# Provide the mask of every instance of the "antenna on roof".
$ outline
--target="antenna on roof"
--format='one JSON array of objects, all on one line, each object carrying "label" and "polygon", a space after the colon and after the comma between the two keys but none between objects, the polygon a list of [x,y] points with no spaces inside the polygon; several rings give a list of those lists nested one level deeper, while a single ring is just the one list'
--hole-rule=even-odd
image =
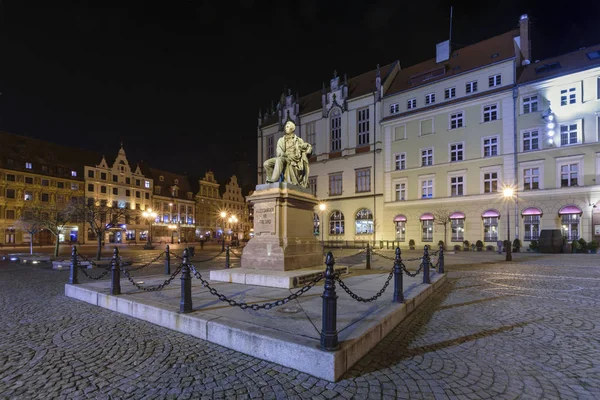
[{"label": "antenna on roof", "polygon": [[450,9],[450,22],[449,35],[449,39],[451,45],[452,39],[452,31],[453,13],[453,6],[451,6]]}]

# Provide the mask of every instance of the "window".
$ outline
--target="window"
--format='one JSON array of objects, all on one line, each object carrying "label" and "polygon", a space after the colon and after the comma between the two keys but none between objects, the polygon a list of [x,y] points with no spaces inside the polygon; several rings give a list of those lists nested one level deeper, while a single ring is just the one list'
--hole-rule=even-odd
[{"label": "window", "polygon": [[317,177],[309,177],[308,181],[310,192],[311,190],[312,195],[316,197],[317,193]]},{"label": "window", "polygon": [[147,192],[145,192],[145,199],[148,200],[149,198],[149,193]]},{"label": "window", "polygon": [[162,181],[160,182],[164,181],[164,176],[160,175],[162,176],[159,176],[159,181]]},{"label": "window", "polygon": [[28,162],[25,163],[25,168],[28,169],[32,169],[32,163]]},{"label": "window", "polygon": [[421,181],[421,186],[422,198],[432,198],[433,196],[433,179],[427,179]]},{"label": "window", "polygon": [[330,216],[330,235],[343,235],[344,233],[344,216],[341,212],[337,211],[334,211]]},{"label": "window", "polygon": [[126,180],[126,184],[130,185],[131,183],[131,179],[130,177],[126,177],[125,182]]},{"label": "window", "polygon": [[33,181],[33,177],[25,177],[25,183],[28,184],[33,184],[34,180]]},{"label": "window", "polygon": [[435,93],[425,94],[425,104],[431,104],[435,103]]},{"label": "window", "polygon": [[484,193],[496,193],[498,190],[498,173],[496,172],[487,172],[489,173],[484,173]]},{"label": "window", "polygon": [[79,185],[76,183],[71,183],[71,190],[77,190],[79,189]]},{"label": "window", "polygon": [[88,192],[94,192],[94,184],[88,184],[87,189]]},{"label": "window", "polygon": [[6,210],[6,219],[9,220],[14,220],[15,218],[15,210]]},{"label": "window", "polygon": [[150,181],[146,180],[145,182],[144,180],[144,187],[146,188],[150,188]]},{"label": "window", "polygon": [[41,179],[41,185],[44,186],[49,186],[49,180],[47,179]]},{"label": "window", "polygon": [[578,128],[577,123],[574,124],[560,125],[560,134],[561,146],[576,144],[579,142],[578,137]]},{"label": "window", "polygon": [[538,130],[533,130],[529,131],[523,132],[523,151],[526,151],[539,150],[539,134]]},{"label": "window", "polygon": [[94,178],[94,171],[92,170],[88,170],[88,178]]},{"label": "window", "polygon": [[395,103],[390,105],[390,114],[394,114],[399,113],[399,103]]},{"label": "window", "polygon": [[125,192],[126,197],[130,197],[131,195],[131,191],[130,189],[126,189]]},{"label": "window", "polygon": [[424,166],[429,166],[433,165],[433,148],[430,148],[426,149],[422,149],[421,152],[421,158],[422,162],[421,165]]},{"label": "window", "polygon": [[497,107],[496,103],[492,105],[488,105],[483,107],[483,122],[488,122],[493,121],[498,119]]},{"label": "window", "polygon": [[540,232],[540,222],[541,218],[540,215],[526,215],[523,217],[524,221],[524,240],[527,241],[538,240]]},{"label": "window", "polygon": [[337,174],[333,174],[329,175],[329,195],[332,196],[337,195],[341,195],[342,193],[342,175],[343,174],[339,173]]},{"label": "window", "polygon": [[406,221],[395,221],[395,227],[396,232],[395,239],[398,241],[403,242],[405,241],[406,233]]},{"label": "window", "polygon": [[565,214],[561,216],[562,232],[563,236],[568,241],[578,240],[580,236],[579,232],[580,232],[580,214]]},{"label": "window", "polygon": [[364,168],[362,169],[356,169],[356,193],[365,192],[370,192],[370,168]]},{"label": "window", "polygon": [[534,190],[539,189],[540,172],[539,168],[527,168],[523,170],[523,190]]},{"label": "window", "polygon": [[458,177],[451,177],[451,195],[452,197],[461,196],[464,194],[464,177],[460,176],[456,176]]},{"label": "window", "polygon": [[274,156],[274,137],[275,136],[271,135],[267,137],[267,158],[273,158]]},{"label": "window", "polygon": [[341,118],[340,111],[337,109],[332,110],[332,115],[330,123],[330,151],[341,151]]},{"label": "window", "polygon": [[484,138],[483,141],[483,156],[486,157],[497,156],[498,154],[498,138],[496,137],[492,137],[490,138]]},{"label": "window", "polygon": [[57,188],[62,189],[66,188],[65,187],[64,182],[60,181],[58,182],[57,183]]},{"label": "window", "polygon": [[417,103],[416,102],[416,98],[412,98],[412,99],[407,100],[407,108],[408,110],[416,108]]},{"label": "window", "polygon": [[14,174],[6,174],[6,180],[8,181],[15,182],[16,180],[16,178]]},{"label": "window", "polygon": [[484,233],[484,242],[496,242],[498,239],[498,217],[483,217]]},{"label": "window", "polygon": [[452,162],[463,161],[464,152],[463,151],[463,143],[453,143],[455,144],[450,144],[450,161]]},{"label": "window", "polygon": [[367,209],[362,209],[357,212],[355,219],[356,231],[356,235],[373,234],[373,215],[371,211]]},{"label": "window", "polygon": [[141,193],[140,191],[136,191],[135,193],[135,197],[137,198],[141,198]]},{"label": "window", "polygon": [[159,186],[155,186],[155,194],[156,194],[160,195],[161,193],[161,187]]},{"label": "window", "polygon": [[406,169],[406,153],[402,153],[398,154],[395,154],[395,170],[402,170]]},{"label": "window", "polygon": [[65,196],[63,195],[57,195],[57,203],[60,204],[64,204],[65,202]]},{"label": "window", "polygon": [[178,179],[174,179],[174,184],[176,185],[180,184],[179,183]]},{"label": "window", "polygon": [[399,183],[395,185],[396,201],[402,201],[406,200],[406,183]]},{"label": "window", "polygon": [[307,142],[311,144],[312,148],[312,155],[317,154],[316,151],[316,122],[305,123],[305,129],[307,136]]},{"label": "window", "polygon": [[561,106],[566,106],[570,104],[575,104],[576,102],[577,92],[576,88],[572,87],[574,88],[565,89],[561,90],[561,95],[560,99],[561,103]]},{"label": "window", "polygon": [[535,95],[531,96],[523,97],[522,101],[523,113],[524,114],[526,114],[539,111],[538,110],[538,95]]},{"label": "window", "polygon": [[106,180],[107,178],[107,174],[105,172],[101,172],[100,175],[100,179],[102,180]]},{"label": "window", "polygon": [[112,177],[112,181],[114,182],[118,182],[118,175],[113,175]]},{"label": "window", "polygon": [[369,137],[370,125],[369,112],[369,108],[365,108],[357,111],[358,130],[357,128],[358,136],[358,146],[366,145],[370,143]]},{"label": "window", "polygon": [[560,166],[561,187],[565,187],[578,186],[578,177],[579,163],[573,163],[571,164],[564,164]]},{"label": "window", "polygon": [[450,87],[452,88],[446,88],[445,91],[445,99],[450,99],[456,97],[456,88],[454,87]]},{"label": "window", "polygon": [[33,192],[29,191],[25,191],[24,196],[24,200],[27,201],[33,201],[34,199],[34,197]]},{"label": "window", "polygon": [[114,195],[118,195],[119,193],[119,192],[118,188],[114,187],[113,189],[112,187],[112,194]]},{"label": "window", "polygon": [[107,194],[107,187],[105,186],[101,186],[100,188],[100,192],[105,194],[106,192]]},{"label": "window", "polygon": [[452,229],[451,240],[453,242],[463,242],[464,238],[464,217],[462,218],[453,218],[449,221],[451,221],[451,231]]},{"label": "window", "polygon": [[16,193],[14,189],[6,189],[6,190],[5,194],[6,198],[15,199],[16,195],[14,194]]},{"label": "window", "polygon": [[44,202],[49,202],[49,194],[47,193],[42,193],[41,196],[41,201]]},{"label": "window", "polygon": [[74,177],[76,177],[77,176],[77,172],[73,170],[71,172],[71,176]]},{"label": "window", "polygon": [[471,82],[467,82],[466,85],[466,94],[478,92],[477,91],[477,81],[473,81]]},{"label": "window", "polygon": [[141,182],[139,179],[135,179],[135,184],[136,186],[140,186]]},{"label": "window", "polygon": [[493,87],[501,85],[501,74],[497,74],[497,75],[490,76],[488,80],[489,84],[489,87]]},{"label": "window", "polygon": [[432,220],[422,220],[422,242],[432,242],[433,240],[433,225],[434,221]]},{"label": "window", "polygon": [[456,113],[450,114],[450,129],[454,129],[461,128],[464,126],[463,112],[458,112]]}]

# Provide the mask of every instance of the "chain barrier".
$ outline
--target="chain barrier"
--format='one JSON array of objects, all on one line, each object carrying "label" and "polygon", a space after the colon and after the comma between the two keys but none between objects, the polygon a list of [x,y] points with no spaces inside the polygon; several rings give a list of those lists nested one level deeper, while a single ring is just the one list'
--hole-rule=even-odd
[{"label": "chain barrier", "polygon": [[94,262],[87,257],[79,253],[77,253],[77,257],[81,259],[83,261],[87,262],[91,265],[97,268],[99,268],[110,269],[111,265],[110,266],[110,262],[108,266],[99,265]]},{"label": "chain barrier", "polygon": [[[207,259],[195,261],[198,263],[200,263],[210,261],[215,259],[225,252],[220,252],[214,256]],[[182,260],[183,260],[183,257],[176,254],[175,253],[171,253],[172,256],[177,259]]]},{"label": "chain barrier", "polygon": [[394,275],[394,270],[393,267],[381,290],[373,296],[369,298],[363,298],[357,295],[351,291],[339,277],[339,274],[335,275],[334,279],[338,282],[344,291],[355,300],[366,303],[374,301],[378,298],[384,293],[388,286],[390,281]]},{"label": "chain barrier", "polygon": [[166,254],[166,251],[164,251],[161,253],[156,257],[147,263],[143,265],[126,270],[129,272],[132,272],[140,270],[149,266],[157,261],[161,258]]},{"label": "chain barrier", "polygon": [[133,286],[142,291],[149,292],[161,290],[172,282],[175,278],[181,271],[183,264],[179,264],[175,271],[171,275],[171,276],[162,283],[155,286],[145,287],[139,284],[131,277],[130,272],[133,270],[127,270],[121,267],[120,269],[128,279]]},{"label": "chain barrier", "polygon": [[87,273],[85,266],[78,264],[82,273],[88,278],[92,280],[99,280],[106,276],[111,270],[110,269],[106,269],[103,273],[98,276],[95,277]]},{"label": "chain barrier", "polygon": [[268,310],[275,307],[283,305],[291,301],[296,299],[316,285],[319,281],[323,279],[323,274],[317,275],[311,282],[287,297],[270,303],[254,304],[250,304],[243,302],[238,302],[222,294],[219,294],[217,290],[210,286],[209,282],[205,280],[195,268],[193,264],[190,264],[189,267],[196,278],[200,280],[203,286],[207,288],[212,295],[218,297],[219,301],[226,302],[231,306],[235,306],[240,308],[243,310],[250,309],[256,311],[260,309]]},{"label": "chain barrier", "polygon": [[411,277],[416,277],[422,270],[424,266],[424,263],[422,262],[417,270],[413,273],[412,273],[409,271],[407,269],[404,263],[402,261],[401,266],[402,270],[406,273],[405,274]]},{"label": "chain barrier", "polygon": [[237,254],[234,250],[230,248],[230,250],[229,250],[232,255],[238,258],[241,258],[241,254]]},{"label": "chain barrier", "polygon": [[[389,257],[387,256],[374,251],[371,253],[379,256],[383,258],[391,261],[395,261],[395,258],[393,257]],[[417,257],[409,259],[403,259],[403,261],[416,261],[424,259],[422,255],[421,257]]]}]

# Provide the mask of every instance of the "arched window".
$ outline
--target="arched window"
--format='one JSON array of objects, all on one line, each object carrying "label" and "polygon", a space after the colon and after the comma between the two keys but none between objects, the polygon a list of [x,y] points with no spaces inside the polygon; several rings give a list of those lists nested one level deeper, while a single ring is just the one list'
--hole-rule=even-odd
[{"label": "arched window", "polygon": [[484,231],[484,241],[489,242],[494,242],[498,240],[498,221],[500,217],[500,213],[496,210],[492,209],[487,209],[482,215]]},{"label": "arched window", "polygon": [[429,213],[425,213],[421,215],[420,220],[422,224],[422,242],[433,242],[433,230],[434,218],[433,214]]},{"label": "arched window", "polygon": [[558,213],[561,218],[562,232],[563,236],[568,241],[578,240],[580,236],[580,223],[582,211],[580,208],[574,205],[568,205],[561,208]]},{"label": "arched window", "polygon": [[403,242],[405,241],[406,233],[406,223],[407,219],[405,215],[399,214],[401,215],[396,215],[394,218],[394,222],[396,234],[396,240]]},{"label": "arched window", "polygon": [[343,235],[344,233],[344,214],[339,211],[333,211],[330,216],[330,235]]},{"label": "arched window", "polygon": [[539,208],[533,207],[528,207],[523,210],[521,214],[522,214],[524,225],[524,240],[526,241],[539,240],[540,228],[542,212]]},{"label": "arched window", "polygon": [[452,231],[452,236],[451,241],[456,242],[462,242],[464,239],[464,223],[465,217],[464,213],[460,212],[455,212],[450,215],[450,219]]},{"label": "arched window", "polygon": [[330,126],[331,140],[330,151],[334,152],[335,151],[341,151],[341,114],[340,109],[336,108],[331,111],[330,116]]},{"label": "arched window", "polygon": [[360,209],[357,213],[355,218],[356,232],[357,235],[369,234],[373,234],[373,215],[370,210],[365,208],[366,209]]}]

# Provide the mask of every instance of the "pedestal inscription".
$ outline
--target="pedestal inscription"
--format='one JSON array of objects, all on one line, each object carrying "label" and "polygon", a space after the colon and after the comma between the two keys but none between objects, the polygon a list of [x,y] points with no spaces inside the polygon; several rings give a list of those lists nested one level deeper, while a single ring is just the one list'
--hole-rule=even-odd
[{"label": "pedestal inscription", "polygon": [[261,236],[266,235],[276,235],[275,222],[275,205],[267,203],[266,204],[262,204],[254,210],[255,224],[255,235]]}]

